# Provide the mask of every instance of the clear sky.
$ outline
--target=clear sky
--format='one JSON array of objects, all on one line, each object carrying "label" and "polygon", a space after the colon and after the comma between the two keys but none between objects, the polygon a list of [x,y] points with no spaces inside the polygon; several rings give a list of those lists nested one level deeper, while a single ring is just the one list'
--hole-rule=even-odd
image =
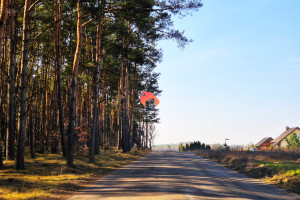
[{"label": "clear sky", "polygon": [[229,144],[248,144],[252,142],[257,143],[261,138],[269,136],[275,138],[283,132],[286,126],[294,127],[300,125],[300,0],[203,0],[204,6],[196,13],[183,19],[175,19],[175,28],[187,31],[185,35],[195,41],[182,50],[178,49],[176,43],[171,41],[163,41],[158,44],[164,51],[163,62],[159,64],[156,71],[162,73],[159,83],[163,92],[159,99],[161,103],[159,104],[161,123],[157,125],[157,135],[155,144],[164,144],[198,140],[209,144],[216,143],[224,143],[224,138],[229,138]]}]

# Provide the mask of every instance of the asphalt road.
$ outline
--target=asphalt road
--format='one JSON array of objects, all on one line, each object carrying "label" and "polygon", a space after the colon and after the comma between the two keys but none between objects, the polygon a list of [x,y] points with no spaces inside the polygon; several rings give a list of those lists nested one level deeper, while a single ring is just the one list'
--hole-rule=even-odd
[{"label": "asphalt road", "polygon": [[299,195],[290,193],[271,185],[266,184],[256,179],[253,179],[221,166],[216,163],[189,153],[167,152],[154,152],[126,167],[122,168],[107,176],[97,181],[92,185],[79,192],[69,200],[86,199],[116,199],[120,200],[145,199],[149,199],[153,200],[160,199],[300,199]]}]

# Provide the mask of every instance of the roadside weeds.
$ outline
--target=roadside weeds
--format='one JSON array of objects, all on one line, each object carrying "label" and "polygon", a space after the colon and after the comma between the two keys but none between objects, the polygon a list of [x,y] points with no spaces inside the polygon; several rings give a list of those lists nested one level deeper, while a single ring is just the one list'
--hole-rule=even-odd
[{"label": "roadside weeds", "polygon": [[238,151],[228,151],[206,150],[198,150],[192,152],[197,155],[209,159],[218,163],[226,167],[247,175],[248,176],[254,178],[258,178],[268,183],[276,185],[289,191],[294,192],[300,194],[300,163],[298,159],[294,159],[294,155],[290,157],[288,156],[275,158],[274,156],[269,156],[270,154],[266,154],[258,152]]}]

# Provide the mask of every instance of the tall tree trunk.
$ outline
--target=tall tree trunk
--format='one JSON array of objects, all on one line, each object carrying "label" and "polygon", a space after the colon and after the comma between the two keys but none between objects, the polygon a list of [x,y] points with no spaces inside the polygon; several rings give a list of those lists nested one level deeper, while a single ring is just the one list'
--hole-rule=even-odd
[{"label": "tall tree trunk", "polygon": [[91,94],[90,87],[90,80],[88,80],[87,87],[87,116],[88,114],[87,118],[88,122],[88,127],[91,127],[91,102],[90,98],[91,100],[90,92]]},{"label": "tall tree trunk", "polygon": [[100,60],[101,40],[101,35],[102,29],[101,24],[101,20],[100,20],[97,26],[97,31],[96,50],[96,65],[94,75],[94,84],[93,82],[94,87],[93,90],[94,88],[93,94],[94,92],[93,105],[93,117],[91,133],[90,139],[89,150],[89,162],[95,162],[95,141],[96,127],[98,120],[98,106],[97,106],[99,90],[99,86],[100,66]]},{"label": "tall tree trunk", "polygon": [[84,123],[84,119],[85,105],[85,99],[86,101],[84,93],[85,89],[84,85],[82,86],[81,101],[80,118],[80,120],[81,118],[80,123],[83,128],[85,124]]},{"label": "tall tree trunk", "polygon": [[126,101],[126,106],[125,104],[126,108],[126,135],[127,133],[126,142],[126,150],[129,151],[131,150],[130,139],[129,123],[129,119],[130,115],[129,116],[130,108],[130,98],[129,81],[129,74],[128,69],[129,65],[128,60],[127,58],[126,75],[126,97],[125,95]]},{"label": "tall tree trunk", "polygon": [[126,140],[125,123],[125,113],[124,106],[125,108],[124,87],[124,74],[123,76],[124,67],[123,69],[124,64],[123,55],[121,55],[121,61],[120,84],[120,91],[121,109],[121,126],[122,126],[121,130],[122,134],[121,145],[124,153],[128,152],[126,150],[125,144]]},{"label": "tall tree trunk", "polygon": [[141,110],[141,102],[140,104],[140,108],[139,109],[140,113],[139,120],[139,125],[138,140],[138,150],[140,150],[141,146],[141,138],[142,134],[141,119],[141,115],[142,117]]},{"label": "tall tree trunk", "polygon": [[[0,116],[1,122],[0,120],[1,132],[1,138],[5,141],[6,141],[5,145],[6,159],[8,158],[8,154],[7,156],[8,150],[8,138],[6,132],[7,134],[7,115],[5,111],[5,104],[4,99],[6,99],[5,95],[7,95],[5,91],[6,86],[5,81],[9,78],[5,79],[4,77],[5,77],[4,75],[6,71],[4,70],[0,70],[1,78],[1,86],[0,84],[1,90],[0,110],[1,118]],[[6,68],[7,53],[6,49],[6,45],[5,45],[4,44],[3,52],[4,52],[2,57],[0,53],[1,68],[4,69]],[[5,38],[4,43],[6,44],[6,36]]]},{"label": "tall tree trunk", "polygon": [[34,106],[33,102],[34,104],[34,80],[32,80],[31,83],[31,99],[32,97],[31,101],[32,101],[30,105],[30,116],[29,121],[30,119],[29,124],[29,130],[30,146],[31,158],[35,158],[36,157],[35,154],[34,144],[33,133],[33,126],[34,128],[33,121]]},{"label": "tall tree trunk", "polygon": [[80,127],[81,125],[81,111],[82,103],[81,105],[82,101],[82,91],[81,82],[78,83],[78,87],[77,102],[76,100],[77,104],[77,115],[75,116],[77,116],[76,120],[77,118],[77,123],[76,123],[77,125],[76,126]]},{"label": "tall tree trunk", "polygon": [[4,140],[5,142],[6,135],[5,137],[5,132],[6,130],[4,128],[3,123],[4,115],[3,117],[4,113],[4,106],[3,101],[5,97],[3,97],[4,93],[4,85],[3,81],[4,77],[2,70],[0,73],[0,140]]},{"label": "tall tree trunk", "polygon": [[97,118],[98,120],[96,124],[95,139],[95,155],[99,155],[100,153],[100,138],[99,133],[100,135],[99,130],[99,117]]},{"label": "tall tree trunk", "polygon": [[[45,117],[46,121],[45,122],[45,149],[48,150],[49,142],[49,123],[50,119],[49,104],[50,100],[49,99],[49,90],[48,86],[49,78],[49,68],[50,68],[49,64],[50,62],[49,55],[47,55],[46,75],[45,76],[45,115],[46,113]],[[48,49],[50,46],[48,42],[48,44]],[[50,37],[49,40],[47,41],[50,41]]]},{"label": "tall tree trunk", "polygon": [[[7,17],[7,2],[8,4],[7,0],[1,0],[0,20],[0,59],[1,61],[2,53],[2,43],[4,36],[5,28]],[[0,139],[0,167],[4,166],[3,165],[3,157],[1,141]],[[1,67],[6,67],[5,62],[6,64],[6,49],[5,47],[3,58],[3,62]],[[2,112],[2,99],[1,100],[1,112]],[[2,126],[2,119],[0,125]],[[2,98],[2,94],[1,93],[1,98]],[[3,89],[2,92],[4,92]],[[0,113],[1,115],[2,113]]]},{"label": "tall tree trunk", "polygon": [[[34,141],[33,137],[34,139],[33,134],[33,126],[34,128],[33,123],[33,110],[31,110],[30,117],[29,133],[30,141],[30,146],[31,158],[35,158],[36,157],[35,154]],[[33,109],[33,106],[32,107]]]},{"label": "tall tree trunk", "polygon": [[[53,112],[52,121],[53,119],[52,127],[52,131],[51,148],[51,153],[58,153],[58,143],[57,128],[57,85],[55,84],[54,86],[52,96],[53,94]],[[57,76],[56,67],[54,66],[55,78],[54,81],[57,82]]]},{"label": "tall tree trunk", "polygon": [[54,0],[54,9],[55,15],[54,13],[55,29],[55,60],[57,76],[57,93],[59,116],[59,124],[60,130],[61,142],[63,157],[66,157],[66,150],[67,150],[66,146],[66,142],[64,124],[64,115],[62,98],[62,94],[61,73],[61,50],[60,46],[61,42],[60,43],[61,35],[61,15],[62,3],[61,1],[58,7],[58,0]]},{"label": "tall tree trunk", "polygon": [[7,131],[8,137],[8,159],[10,160],[14,160],[15,158],[15,112],[16,108],[15,101],[15,94],[14,96],[15,88],[15,63],[16,59],[15,50],[15,8],[14,10],[15,5],[14,0],[10,0],[9,5],[9,23],[10,27],[9,36],[9,42],[10,46],[9,47],[10,51],[9,58],[9,67],[10,65],[9,72],[8,93],[8,104],[9,108],[8,115],[8,133]]},{"label": "tall tree trunk", "polygon": [[89,45],[88,32],[86,28],[85,27],[86,35],[86,55],[88,62],[89,60],[89,52],[90,48],[89,50]]},{"label": "tall tree trunk", "polygon": [[2,144],[1,143],[2,143],[0,139],[0,168],[3,166],[3,157],[2,148]]},{"label": "tall tree trunk", "polygon": [[148,120],[146,120],[146,134],[145,147],[148,148]]},{"label": "tall tree trunk", "polygon": [[145,146],[144,143],[145,134],[144,136],[145,133],[144,132],[145,121],[143,116],[143,121],[141,129],[141,140],[140,138],[141,143],[141,147],[143,150]]},{"label": "tall tree trunk", "polygon": [[134,69],[134,78],[132,86],[131,99],[130,116],[130,127],[129,129],[131,137],[131,146],[132,148],[134,144],[133,140],[134,142],[133,131],[134,115],[134,108],[135,104],[134,103],[135,99],[134,96],[135,92],[135,88],[137,72],[137,65],[135,62]]},{"label": "tall tree trunk", "polygon": [[82,42],[82,35],[81,37],[82,32],[82,28],[81,9],[80,0],[77,0],[77,13],[78,17],[77,22],[77,43],[76,48],[73,65],[72,75],[72,79],[70,101],[69,121],[68,134],[68,147],[67,164],[69,167],[73,167],[73,161],[74,141],[74,133],[75,117],[76,97],[76,89],[77,83],[78,69],[80,58],[80,54]]},{"label": "tall tree trunk", "polygon": [[118,149],[120,150],[122,147],[122,107],[121,100],[122,102],[121,89],[121,75],[120,78],[118,90],[118,120],[117,118],[118,122]]},{"label": "tall tree trunk", "polygon": [[21,83],[20,104],[20,110],[19,131],[19,136],[17,153],[16,168],[16,169],[20,170],[21,169],[25,169],[24,161],[25,149],[25,142],[26,116],[27,88],[27,84],[28,62],[28,57],[29,51],[28,53],[29,33],[29,14],[28,10],[31,4],[31,0],[25,0],[24,12],[23,23],[22,49],[21,68],[22,77],[21,78]]},{"label": "tall tree trunk", "polygon": [[45,150],[45,143],[46,127],[46,118],[47,96],[47,77],[48,71],[47,66],[45,70],[45,74],[43,74],[44,80],[44,87],[42,109],[42,136],[41,147],[41,151],[39,151],[43,154]]},{"label": "tall tree trunk", "polygon": [[[100,68],[101,51],[102,35],[102,23],[104,15],[102,12],[97,26],[97,30],[96,47],[96,66],[94,74],[94,88],[93,111],[93,119],[91,132],[90,141],[89,158],[89,162],[95,163],[95,149],[96,151],[95,145],[96,133],[97,129],[98,119],[98,106],[97,106],[99,90],[99,86]],[[103,9],[105,4],[105,0],[101,0],[101,9]]]},{"label": "tall tree trunk", "polygon": [[1,0],[1,4],[0,17],[0,57],[1,59],[2,51],[2,44],[4,33],[4,29],[5,27],[8,14],[8,0]]}]

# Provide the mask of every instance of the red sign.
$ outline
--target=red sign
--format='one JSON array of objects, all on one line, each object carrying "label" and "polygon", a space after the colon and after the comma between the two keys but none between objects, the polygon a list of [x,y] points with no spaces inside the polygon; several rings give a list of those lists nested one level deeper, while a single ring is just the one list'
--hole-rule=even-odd
[{"label": "red sign", "polygon": [[149,99],[154,99],[156,107],[159,103],[159,100],[150,92],[141,92],[140,97],[140,101],[145,107],[146,105],[146,101],[151,100]]}]

